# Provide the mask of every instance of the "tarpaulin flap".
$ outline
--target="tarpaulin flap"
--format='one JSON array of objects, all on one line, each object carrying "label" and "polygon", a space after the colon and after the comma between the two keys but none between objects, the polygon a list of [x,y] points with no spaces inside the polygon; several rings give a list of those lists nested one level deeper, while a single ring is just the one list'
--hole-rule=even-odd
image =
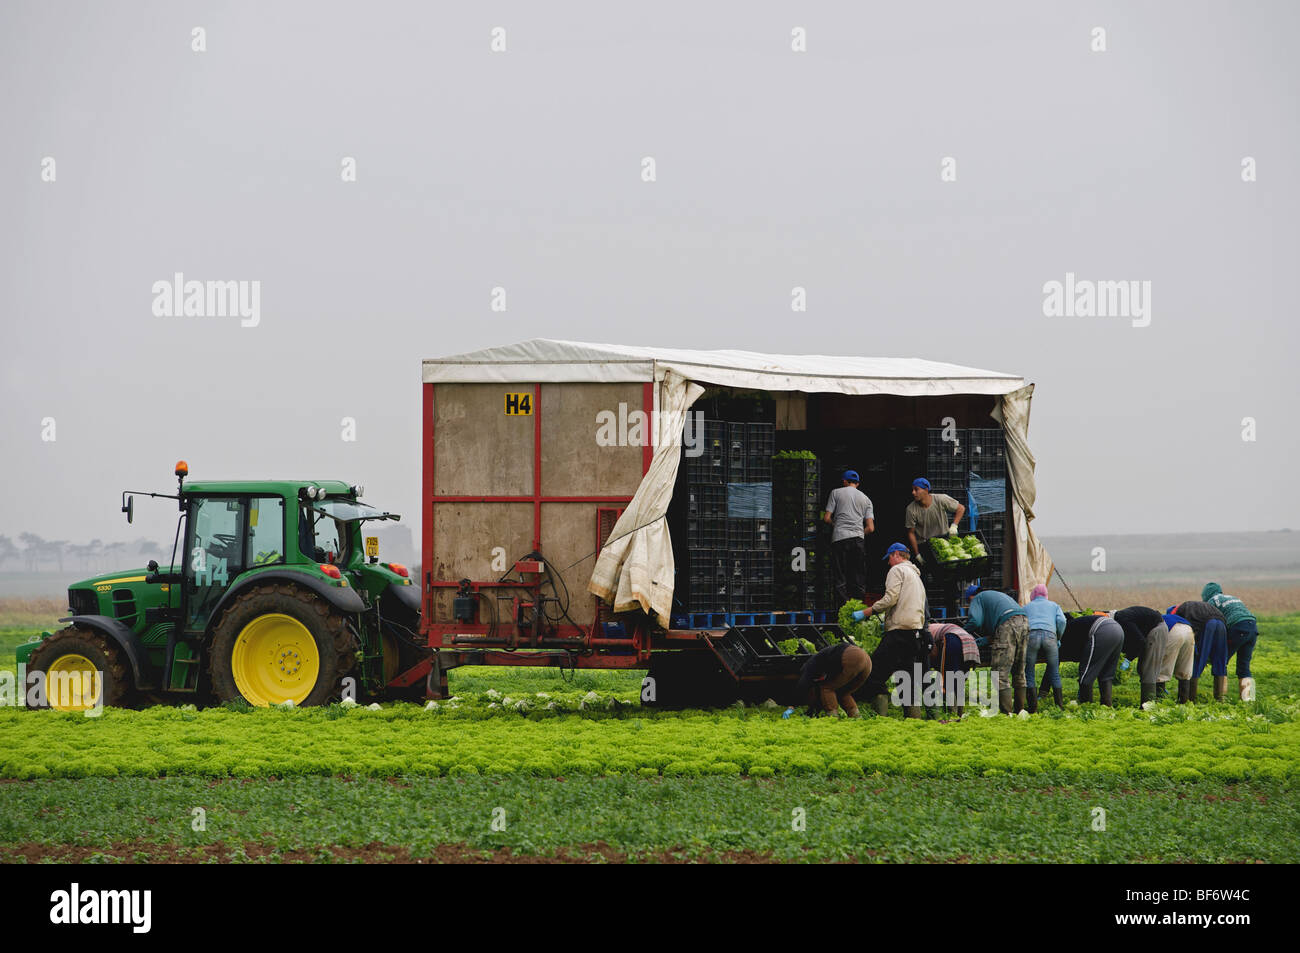
[{"label": "tarpaulin flap", "polygon": [[1001,398],[991,415],[1003,426],[1012,488],[1012,513],[1016,547],[1021,602],[1028,602],[1035,584],[1048,582],[1053,569],[1050,558],[1029,523],[1034,519],[1033,506],[1036,500],[1035,460],[1029,448],[1027,435],[1031,400],[1034,388],[1031,384]]},{"label": "tarpaulin flap", "polygon": [[597,559],[587,590],[614,606],[615,612],[643,610],[665,628],[669,627],[674,583],[675,566],[666,515],[672,496],[681,457],[682,435],[686,412],[704,391],[702,387],[669,372],[659,384],[656,405],[659,426],[652,461],[633,497],[613,528]]},{"label": "tarpaulin flap", "polygon": [[737,350],[694,350],[602,344],[536,339],[454,356],[428,359],[423,362],[424,383],[509,383],[661,381],[669,371],[686,380],[720,386],[776,392],[837,393],[864,395],[938,396],[954,394],[1003,395],[1024,387],[1023,377],[921,359],[810,355],[773,355]]}]

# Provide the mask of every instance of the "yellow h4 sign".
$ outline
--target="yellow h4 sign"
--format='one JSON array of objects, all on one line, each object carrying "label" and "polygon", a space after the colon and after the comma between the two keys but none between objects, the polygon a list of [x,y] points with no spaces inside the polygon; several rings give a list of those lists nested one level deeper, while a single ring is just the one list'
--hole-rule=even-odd
[{"label": "yellow h4 sign", "polygon": [[532,395],[528,393],[506,393],[504,397],[505,415],[532,415]]}]

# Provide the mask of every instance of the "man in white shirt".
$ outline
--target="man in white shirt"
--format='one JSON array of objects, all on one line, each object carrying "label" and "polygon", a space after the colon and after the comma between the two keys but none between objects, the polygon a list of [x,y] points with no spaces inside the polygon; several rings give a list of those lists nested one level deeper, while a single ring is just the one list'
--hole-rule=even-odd
[{"label": "man in white shirt", "polygon": [[864,599],[866,588],[865,535],[874,532],[874,511],[872,501],[858,489],[859,475],[855,470],[847,470],[843,475],[841,487],[831,491],[823,518],[832,528],[832,563],[834,594],[837,606],[841,606],[851,598]]}]

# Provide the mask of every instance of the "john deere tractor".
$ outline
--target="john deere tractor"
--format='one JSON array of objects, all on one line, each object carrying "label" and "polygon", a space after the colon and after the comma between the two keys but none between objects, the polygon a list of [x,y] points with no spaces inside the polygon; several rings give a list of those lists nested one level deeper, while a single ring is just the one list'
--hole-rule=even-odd
[{"label": "john deere tractor", "polygon": [[377,561],[377,538],[363,538],[363,523],[401,518],[359,501],[361,487],[336,481],[184,482],[189,470],[183,461],[176,466],[176,494],[123,492],[123,510],[132,521],[135,495],[176,499],[180,512],[171,566],[164,570],[152,559],[146,568],[101,575],[70,586],[67,627],[18,648],[17,659],[28,671],[84,678],[92,685],[91,696],[49,700],[57,708],[192,701],[198,703],[244,701],[259,706],[281,704],[318,705],[351,693],[354,697],[422,694],[423,685],[386,692],[386,685],[428,652],[417,643],[420,597],[404,565]]}]

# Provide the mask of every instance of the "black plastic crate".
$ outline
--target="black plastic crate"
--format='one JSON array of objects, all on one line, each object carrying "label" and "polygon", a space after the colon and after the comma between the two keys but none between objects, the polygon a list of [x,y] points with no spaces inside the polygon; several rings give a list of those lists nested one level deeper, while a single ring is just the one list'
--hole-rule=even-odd
[{"label": "black plastic crate", "polygon": [[688,545],[692,550],[699,549],[724,549],[728,547],[728,521],[724,519],[710,518],[688,517],[687,523]]},{"label": "black plastic crate", "polygon": [[726,483],[728,478],[728,425],[723,421],[705,420],[702,425],[702,434],[698,436],[701,442],[700,455],[692,456],[684,451],[688,478],[691,483]]},{"label": "black plastic crate", "polygon": [[755,521],[751,519],[727,519],[726,524],[726,544],[729,549],[748,551],[754,547],[754,528]]},{"label": "black plastic crate", "polygon": [[995,479],[1006,476],[1007,470],[1005,434],[1000,428],[972,428],[966,434],[966,461],[968,470],[976,473],[981,477],[987,479]]},{"label": "black plastic crate", "polygon": [[725,519],[727,515],[727,489],[725,484],[692,483],[688,485],[688,504],[687,508],[688,518],[693,517],[712,519]]},{"label": "black plastic crate", "polygon": [[738,476],[744,473],[746,460],[748,452],[747,427],[746,423],[727,423],[727,439],[726,450],[729,478],[736,482]]}]

